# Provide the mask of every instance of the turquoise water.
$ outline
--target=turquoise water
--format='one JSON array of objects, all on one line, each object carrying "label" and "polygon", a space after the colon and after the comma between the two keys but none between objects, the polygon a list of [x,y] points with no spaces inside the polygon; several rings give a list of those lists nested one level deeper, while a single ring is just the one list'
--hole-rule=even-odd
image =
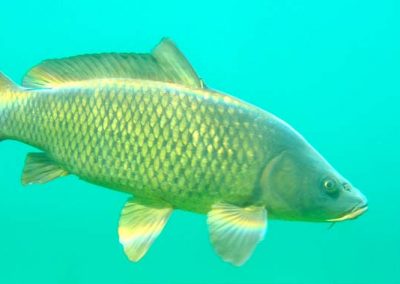
[{"label": "turquoise water", "polygon": [[149,51],[164,35],[173,38],[209,86],[234,95],[276,114],[294,126],[345,176],[364,192],[370,202],[369,211],[357,220],[338,224],[331,229],[325,224],[270,221],[267,237],[246,265],[238,268],[222,262],[214,253],[209,243],[205,216],[182,212],[175,212],[163,233],[143,260],[137,264],[128,262],[117,240],[117,226],[120,210],[128,196],[85,183],[74,177],[63,178],[42,186],[21,187],[20,178],[26,153],[35,149],[17,142],[7,141],[0,144],[0,283],[97,283],[129,284],[134,283],[400,283],[400,227],[398,206],[400,199],[399,172],[400,146],[400,3],[396,0],[366,1],[204,1],[200,2],[178,1],[51,1],[15,1],[0,2],[0,70],[18,82],[29,68],[43,59],[106,51]]}]

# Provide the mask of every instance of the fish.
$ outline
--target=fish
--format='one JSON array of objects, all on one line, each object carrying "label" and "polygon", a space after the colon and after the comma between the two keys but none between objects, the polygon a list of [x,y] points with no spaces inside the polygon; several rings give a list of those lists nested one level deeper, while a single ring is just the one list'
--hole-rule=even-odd
[{"label": "fish", "polygon": [[16,140],[38,148],[37,152],[28,153],[22,175],[22,185],[43,184],[64,176],[75,175],[84,181],[130,195],[122,210],[118,227],[119,240],[129,260],[136,262],[142,259],[163,230],[174,210],[182,210],[206,215],[211,244],[221,259],[236,266],[243,265],[251,256],[257,246],[265,237],[268,219],[332,223],[353,219],[363,214],[368,209],[367,198],[336,170],[291,126],[276,116],[254,105],[208,87],[172,40],[165,37],[150,53],[106,53],[82,55],[59,59],[46,60],[29,70],[19,86],[0,72],[0,140]]}]

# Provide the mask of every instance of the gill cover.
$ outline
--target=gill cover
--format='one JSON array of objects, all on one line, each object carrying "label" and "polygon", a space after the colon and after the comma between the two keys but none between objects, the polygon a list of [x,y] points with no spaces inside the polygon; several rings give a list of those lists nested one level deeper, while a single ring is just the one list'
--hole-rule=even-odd
[{"label": "gill cover", "polygon": [[267,206],[271,218],[288,220],[311,221],[320,222],[337,220],[338,221],[346,220],[357,216],[366,210],[358,210],[366,206],[366,198],[341,175],[313,148],[309,144],[303,143],[282,152],[269,163],[265,168],[261,178],[262,199]]}]

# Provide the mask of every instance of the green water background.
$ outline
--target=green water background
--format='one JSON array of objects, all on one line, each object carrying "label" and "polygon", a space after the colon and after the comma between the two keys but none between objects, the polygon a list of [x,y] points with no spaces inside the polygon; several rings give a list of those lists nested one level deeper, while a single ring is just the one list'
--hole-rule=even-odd
[{"label": "green water background", "polygon": [[117,226],[120,210],[128,196],[85,183],[74,177],[63,178],[45,185],[25,188],[20,185],[20,177],[26,153],[35,149],[16,142],[7,141],[0,144],[0,283],[67,283],[123,284],[140,283],[400,283],[400,175],[400,125],[400,0],[365,1],[357,0],[319,1],[274,0],[268,1],[124,1],[120,0],[104,1],[52,0],[40,1],[2,0],[0,4],[0,70],[18,82],[29,68],[44,59],[104,51],[149,51],[164,35],[173,38],[209,86],[232,94],[276,114],[294,126],[345,176],[361,189],[369,200],[370,210],[358,220],[339,224],[328,230],[328,224],[319,224],[271,221],[266,238],[245,266],[238,268],[222,262],[214,253],[209,243],[205,217],[185,212],[175,212],[163,233],[143,260],[136,265],[127,260],[117,240]]}]

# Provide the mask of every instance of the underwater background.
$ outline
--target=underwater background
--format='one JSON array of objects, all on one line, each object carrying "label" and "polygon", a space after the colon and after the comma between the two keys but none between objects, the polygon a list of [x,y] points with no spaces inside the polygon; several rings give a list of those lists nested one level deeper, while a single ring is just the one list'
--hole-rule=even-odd
[{"label": "underwater background", "polygon": [[128,196],[86,183],[72,176],[39,186],[21,187],[20,178],[26,154],[35,149],[17,142],[7,141],[0,144],[0,283],[66,283],[124,284],[143,283],[400,283],[400,0],[368,1],[364,0],[310,1],[283,0],[259,1],[192,1],[52,0],[40,1],[2,0],[0,4],[0,70],[18,82],[29,68],[45,59],[100,52],[149,52],[165,35],[173,39],[209,87],[226,92],[274,113],[295,127],[337,169],[368,197],[369,211],[356,220],[340,223],[329,229],[329,224],[271,221],[265,240],[258,246],[253,256],[243,267],[237,268],[221,261],[210,246],[205,216],[176,211],[163,232],[142,261],[136,264],[128,261],[118,241],[117,228],[120,211]]}]

